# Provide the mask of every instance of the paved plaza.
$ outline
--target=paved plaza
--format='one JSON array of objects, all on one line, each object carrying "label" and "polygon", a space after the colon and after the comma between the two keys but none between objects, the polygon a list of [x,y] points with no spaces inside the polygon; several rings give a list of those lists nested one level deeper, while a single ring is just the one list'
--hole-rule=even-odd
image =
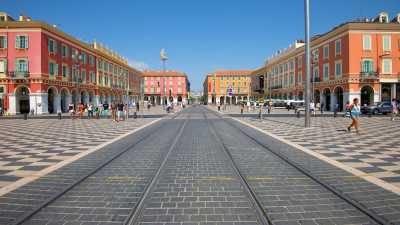
[{"label": "paved plaza", "polygon": [[[329,225],[400,224],[400,195],[392,192],[297,148],[227,116],[223,116],[202,106],[194,106],[173,115],[165,117],[143,128],[69,163],[0,197],[0,225],[18,224],[41,225],[61,224],[66,225],[124,225],[128,224],[153,225],[251,225],[255,224],[292,225]],[[19,121],[34,125],[40,137],[49,137],[52,132],[48,131],[50,127],[66,134],[52,139],[58,140],[45,145],[37,146],[37,150],[52,151],[45,148],[65,141],[67,137],[86,136],[84,145],[106,138],[110,139],[149,122],[151,120],[131,120],[127,122],[116,123],[100,120],[38,120]],[[247,123],[260,122],[250,118],[243,121]],[[68,151],[79,149],[77,142]],[[35,155],[26,158],[33,159],[41,158]],[[23,124],[13,132],[19,133]],[[292,120],[288,119],[284,122],[290,124]]]}]

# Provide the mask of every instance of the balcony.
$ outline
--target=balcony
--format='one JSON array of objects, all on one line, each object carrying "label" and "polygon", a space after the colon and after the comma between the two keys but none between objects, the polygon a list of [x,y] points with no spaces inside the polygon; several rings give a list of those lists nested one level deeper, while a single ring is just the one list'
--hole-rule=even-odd
[{"label": "balcony", "polygon": [[315,78],[311,78],[311,82],[321,82],[321,81],[320,77],[313,77]]},{"label": "balcony", "polygon": [[28,79],[29,77],[29,71],[9,71],[7,74],[7,78],[12,79]]},{"label": "balcony", "polygon": [[365,72],[361,71],[363,72],[360,72],[361,78],[373,79],[377,79],[377,72],[373,71],[369,71]]}]

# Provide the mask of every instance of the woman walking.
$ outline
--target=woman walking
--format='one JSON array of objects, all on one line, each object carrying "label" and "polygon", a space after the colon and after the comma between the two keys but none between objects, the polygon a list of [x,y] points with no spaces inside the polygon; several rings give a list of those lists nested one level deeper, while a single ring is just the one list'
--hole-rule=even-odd
[{"label": "woman walking", "polygon": [[359,134],[359,117],[361,113],[360,110],[359,102],[358,98],[354,98],[352,106],[351,104],[349,108],[350,113],[350,117],[352,120],[352,122],[348,128],[347,128],[350,133],[352,127],[354,126],[355,130],[356,128],[356,133]]}]

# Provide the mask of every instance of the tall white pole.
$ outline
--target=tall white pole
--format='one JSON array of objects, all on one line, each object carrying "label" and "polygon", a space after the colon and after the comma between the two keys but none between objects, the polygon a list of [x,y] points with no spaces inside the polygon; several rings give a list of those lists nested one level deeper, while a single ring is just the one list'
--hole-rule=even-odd
[{"label": "tall white pole", "polygon": [[306,66],[306,72],[305,93],[305,127],[310,127],[310,29],[310,25],[309,4],[309,0],[304,0],[305,8],[305,46]]}]

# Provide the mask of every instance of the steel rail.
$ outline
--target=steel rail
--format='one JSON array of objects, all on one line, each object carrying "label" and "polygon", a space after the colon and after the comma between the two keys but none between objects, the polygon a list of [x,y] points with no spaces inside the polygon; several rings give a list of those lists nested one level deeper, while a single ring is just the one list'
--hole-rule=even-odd
[{"label": "steel rail", "polygon": [[341,191],[337,189],[328,183],[324,181],[305,168],[301,165],[290,159],[283,154],[273,150],[269,147],[244,131],[240,128],[232,123],[228,121],[220,115],[210,110],[212,112],[219,117],[226,123],[237,130],[238,130],[243,134],[262,147],[267,151],[273,154],[282,160],[289,165],[293,167],[297,170],[328,190],[338,197],[343,200],[357,209],[365,215],[370,218],[375,222],[381,225],[394,225],[391,222],[369,209],[367,207],[355,200],[354,200]]},{"label": "steel rail", "polygon": [[[131,144],[130,144],[121,151],[118,152],[105,160],[87,173],[78,178],[78,179],[69,185],[68,185],[59,192],[54,194],[28,212],[26,212],[20,216],[17,220],[13,221],[12,225],[21,225],[31,218],[40,211],[44,208],[49,205],[56,200],[75,187],[80,184],[84,181],[89,177],[96,173],[116,159],[122,155],[130,150],[137,145],[148,139],[154,131],[155,131],[164,124],[157,124],[152,126],[145,131],[148,135],[143,135],[140,139]],[[175,119],[183,110],[175,114],[171,119]]]},{"label": "steel rail", "polygon": [[206,114],[203,110],[203,114],[208,125],[209,129],[214,136],[216,141],[219,143],[222,148],[222,150],[225,155],[229,160],[230,164],[236,175],[239,178],[242,185],[252,203],[254,208],[255,208],[258,218],[263,225],[273,225],[272,220],[265,210],[264,210],[262,202],[257,196],[257,195],[250,185],[247,181],[245,177],[241,172],[239,168],[235,162],[232,156],[224,142],[223,142],[221,137],[218,133],[214,127],[214,125],[209,122],[209,118],[208,120]]},{"label": "steel rail", "polygon": [[174,150],[179,140],[182,135],[190,116],[185,119],[185,120],[174,140],[167,152],[155,175],[151,178],[151,182],[145,187],[144,192],[140,198],[139,201],[131,211],[127,218],[125,220],[123,224],[125,225],[129,225],[136,224],[136,223],[140,216],[143,209],[144,209],[145,201],[151,192],[154,188],[160,176],[160,175],[164,168],[172,151]]}]

